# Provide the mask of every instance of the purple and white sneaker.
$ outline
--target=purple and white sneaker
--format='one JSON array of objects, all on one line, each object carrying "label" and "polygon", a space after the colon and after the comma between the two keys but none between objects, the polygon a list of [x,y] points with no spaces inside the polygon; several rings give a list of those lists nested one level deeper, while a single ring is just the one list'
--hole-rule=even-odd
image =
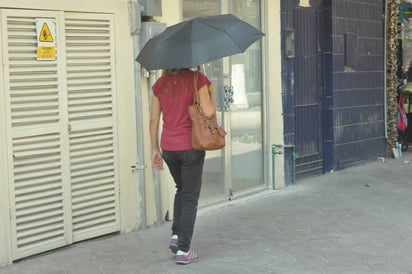
[{"label": "purple and white sneaker", "polygon": [[180,250],[177,251],[176,256],[176,263],[179,264],[189,264],[196,261],[199,261],[200,257],[199,259],[198,253],[190,248],[188,252],[184,252]]}]

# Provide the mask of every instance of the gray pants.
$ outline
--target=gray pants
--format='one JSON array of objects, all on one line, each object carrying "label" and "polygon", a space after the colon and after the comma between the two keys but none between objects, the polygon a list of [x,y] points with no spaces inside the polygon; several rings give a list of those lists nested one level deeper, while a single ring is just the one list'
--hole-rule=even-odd
[{"label": "gray pants", "polygon": [[176,192],[174,202],[174,208],[172,230],[172,235],[178,235],[178,242],[179,250],[186,252],[189,250],[196,218],[198,202],[201,188],[202,175],[205,156],[205,151],[189,150],[183,151],[164,151],[162,152],[164,160],[168,166],[176,185]]}]

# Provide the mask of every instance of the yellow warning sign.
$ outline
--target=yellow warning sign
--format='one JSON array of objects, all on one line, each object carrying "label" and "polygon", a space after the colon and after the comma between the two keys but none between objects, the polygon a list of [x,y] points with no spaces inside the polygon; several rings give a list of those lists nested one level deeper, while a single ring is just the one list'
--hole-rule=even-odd
[{"label": "yellow warning sign", "polygon": [[39,41],[42,42],[52,42],[54,41],[53,36],[46,22],[44,22],[39,36]]},{"label": "yellow warning sign", "polygon": [[55,47],[53,46],[39,46],[37,52],[37,59],[40,60],[54,60],[55,58]]},{"label": "yellow warning sign", "polygon": [[38,38],[37,45],[37,60],[56,60],[56,25],[54,20],[49,18],[36,18],[36,33]]}]

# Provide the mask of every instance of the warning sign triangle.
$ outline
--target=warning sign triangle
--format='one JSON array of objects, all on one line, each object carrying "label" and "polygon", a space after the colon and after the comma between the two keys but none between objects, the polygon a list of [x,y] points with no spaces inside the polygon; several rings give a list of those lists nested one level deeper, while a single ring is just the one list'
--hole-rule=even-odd
[{"label": "warning sign triangle", "polygon": [[39,41],[42,42],[53,42],[53,37],[49,28],[47,24],[48,23],[44,23],[41,30],[39,37]]}]

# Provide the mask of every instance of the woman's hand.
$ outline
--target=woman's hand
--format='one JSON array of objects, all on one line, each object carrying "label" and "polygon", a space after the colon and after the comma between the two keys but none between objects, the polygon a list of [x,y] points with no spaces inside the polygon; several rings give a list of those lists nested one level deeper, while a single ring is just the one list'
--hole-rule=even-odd
[{"label": "woman's hand", "polygon": [[163,159],[161,154],[159,150],[154,150],[152,154],[152,166],[158,170],[163,170]]}]

